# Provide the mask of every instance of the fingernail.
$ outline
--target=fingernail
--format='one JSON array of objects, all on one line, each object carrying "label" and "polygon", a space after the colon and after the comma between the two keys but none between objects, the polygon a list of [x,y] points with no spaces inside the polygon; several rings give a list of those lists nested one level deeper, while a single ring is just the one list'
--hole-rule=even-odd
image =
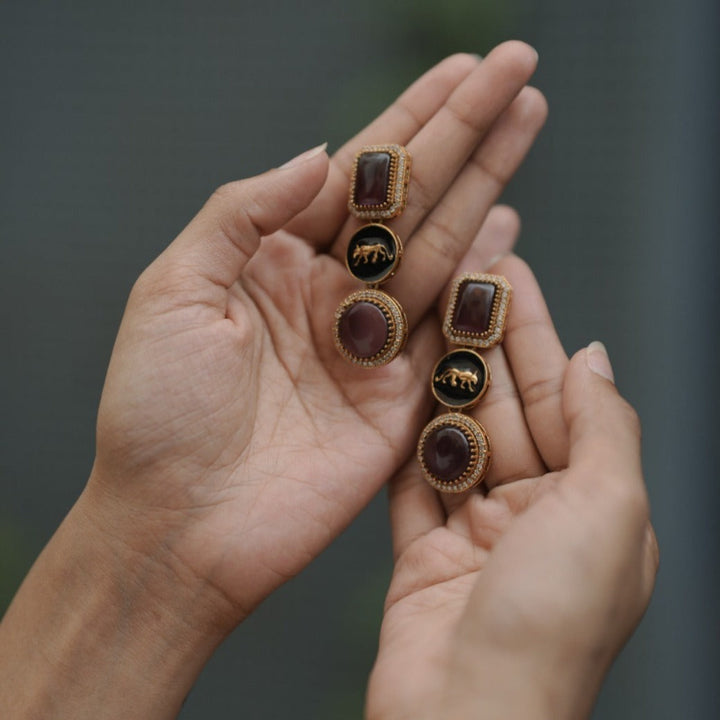
[{"label": "fingernail", "polygon": [[489,260],[487,264],[487,268],[490,269],[497,263],[504,258],[507,257],[508,253],[504,252],[503,253],[499,253],[495,255]]},{"label": "fingernail", "polygon": [[586,350],[586,361],[590,370],[595,373],[614,383],[614,375],[607,351],[603,343],[596,341],[592,341],[588,346]]},{"label": "fingernail", "polygon": [[286,169],[295,167],[309,160],[325,151],[327,147],[327,142],[324,143],[304,152],[280,166],[280,169]]},{"label": "fingernail", "polygon": [[483,56],[477,53],[471,53],[471,55],[475,57],[477,60],[481,62],[483,60]]}]

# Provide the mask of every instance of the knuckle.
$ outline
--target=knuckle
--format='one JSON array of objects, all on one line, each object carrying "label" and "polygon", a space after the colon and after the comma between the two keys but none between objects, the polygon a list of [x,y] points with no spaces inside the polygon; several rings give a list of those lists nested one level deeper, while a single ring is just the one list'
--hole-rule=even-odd
[{"label": "knuckle", "polygon": [[657,575],[660,563],[660,551],[657,536],[651,523],[648,521],[647,530],[647,540],[653,576]]},{"label": "knuckle", "polygon": [[438,262],[454,267],[464,255],[466,248],[455,228],[430,214],[426,219],[422,234],[423,245],[430,250]]},{"label": "knuckle", "polygon": [[649,520],[649,500],[643,485],[626,478],[618,478],[612,484],[611,499],[616,511],[632,525],[645,525]]},{"label": "knuckle", "polygon": [[512,206],[500,204],[492,207],[487,216],[486,221],[487,227],[498,234],[513,236],[519,235],[522,222],[519,214]]},{"label": "knuckle", "polygon": [[478,65],[481,60],[478,56],[470,53],[459,52],[449,56],[444,62],[447,65],[462,70],[471,71]]},{"label": "knuckle", "polygon": [[475,107],[470,102],[462,102],[456,99],[452,102],[448,102],[445,107],[446,110],[454,122],[460,130],[468,132],[471,136],[482,133],[486,130],[486,122],[482,114],[478,114]]},{"label": "knuckle", "polygon": [[242,188],[243,184],[241,180],[233,180],[218,186],[212,193],[209,199],[209,204],[225,206],[237,202],[241,197],[243,192]]},{"label": "knuckle", "polygon": [[628,402],[621,398],[618,407],[618,412],[620,420],[626,432],[631,433],[633,437],[641,438],[642,430],[640,417],[634,407]]},{"label": "knuckle", "polygon": [[411,192],[407,195],[410,199],[408,205],[413,208],[422,216],[429,212],[434,205],[431,192],[420,173],[415,173],[411,178]]},{"label": "knuckle", "polygon": [[521,389],[521,395],[523,400],[523,404],[526,410],[540,405],[550,399],[557,399],[561,397],[563,385],[563,377],[551,376],[533,379],[533,382]]}]

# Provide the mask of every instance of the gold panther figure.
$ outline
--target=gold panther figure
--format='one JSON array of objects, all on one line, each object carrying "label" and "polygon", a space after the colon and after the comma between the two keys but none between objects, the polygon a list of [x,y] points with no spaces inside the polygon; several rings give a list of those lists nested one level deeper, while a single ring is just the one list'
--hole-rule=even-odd
[{"label": "gold panther figure", "polygon": [[357,245],[353,251],[352,257],[354,261],[352,265],[357,266],[362,262],[366,264],[370,263],[375,264],[379,259],[391,261],[395,258],[382,243],[374,243],[376,244]]},{"label": "gold panther figure", "polygon": [[466,370],[462,370],[450,367],[435,376],[435,382],[445,383],[457,388],[458,384],[461,389],[465,389],[469,391],[475,391],[478,381],[477,372]]}]

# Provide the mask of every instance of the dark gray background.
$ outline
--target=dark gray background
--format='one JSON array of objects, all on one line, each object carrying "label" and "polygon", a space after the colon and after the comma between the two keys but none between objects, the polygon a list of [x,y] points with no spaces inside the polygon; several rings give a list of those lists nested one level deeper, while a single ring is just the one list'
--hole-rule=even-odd
[{"label": "dark gray background", "polygon": [[[523,215],[524,231],[518,250],[536,269],[569,352],[598,337],[608,345],[620,386],[644,418],[646,473],[663,557],[658,588],[647,617],[613,670],[596,711],[596,718],[706,718],[718,716],[720,546],[715,520],[720,504],[717,480],[718,230],[719,17],[717,0],[574,2],[570,0],[472,2],[467,0],[342,3],[239,2],[20,2],[0,2],[0,207],[2,348],[0,371],[0,599],[5,607],[33,558],[81,491],[92,462],[95,411],[109,354],[128,290],[139,272],[187,222],[215,185],[257,172],[327,139],[332,149],[369,120],[421,71],[455,49],[484,53],[499,40],[521,36],[540,50],[540,66],[535,80],[552,107],[548,125],[505,197]],[[359,718],[366,676],[372,663],[383,595],[391,570],[385,500],[380,496],[344,536],[306,571],[271,598],[216,654],[185,705],[181,718]]]}]

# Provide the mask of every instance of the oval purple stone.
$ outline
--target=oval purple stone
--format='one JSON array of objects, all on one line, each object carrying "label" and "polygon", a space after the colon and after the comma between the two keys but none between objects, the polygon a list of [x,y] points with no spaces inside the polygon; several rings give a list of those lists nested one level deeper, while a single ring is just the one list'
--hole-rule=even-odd
[{"label": "oval purple stone", "polygon": [[423,459],[430,473],[442,482],[452,482],[461,476],[468,468],[471,458],[471,450],[469,440],[462,431],[456,427],[440,426],[430,433],[425,441],[423,449]]},{"label": "oval purple stone", "polygon": [[360,358],[369,358],[379,353],[387,343],[389,330],[387,318],[378,306],[370,302],[360,301],[353,304],[345,310],[340,319],[338,329],[340,340],[345,348],[353,355]]}]

